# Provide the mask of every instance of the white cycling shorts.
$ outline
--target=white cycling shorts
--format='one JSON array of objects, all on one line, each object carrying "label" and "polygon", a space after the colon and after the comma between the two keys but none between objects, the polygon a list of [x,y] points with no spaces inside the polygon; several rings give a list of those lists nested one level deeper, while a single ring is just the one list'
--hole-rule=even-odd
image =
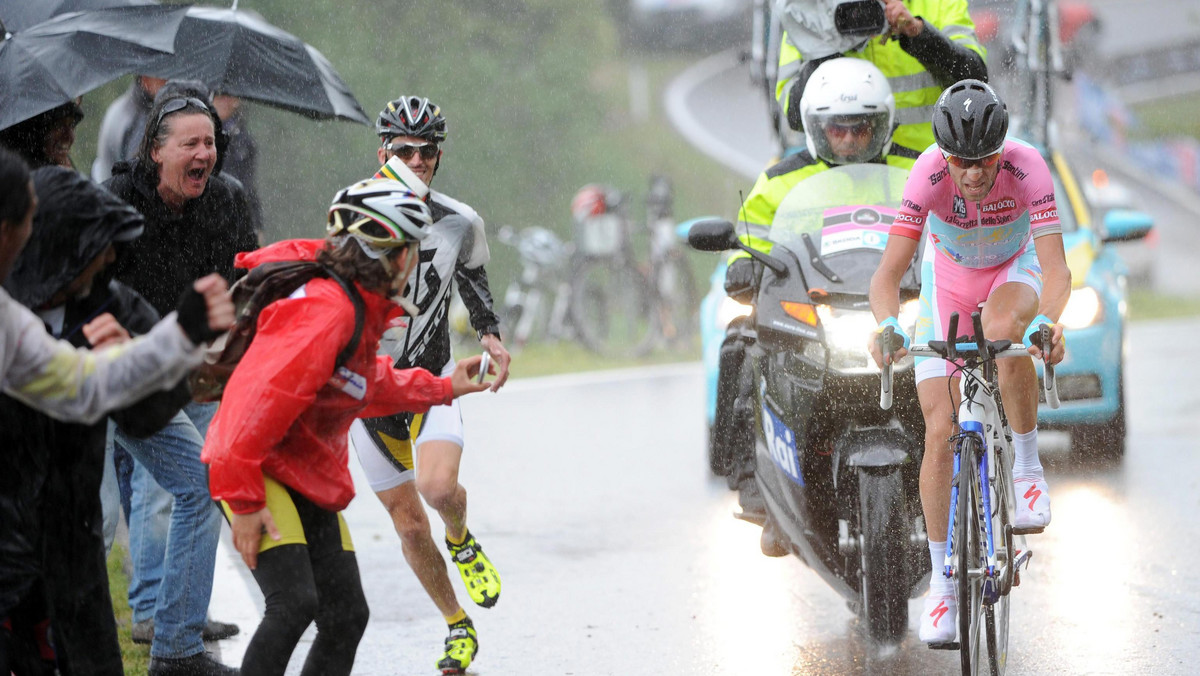
[{"label": "white cycling shorts", "polygon": [[[350,439],[372,490],[378,493],[414,480],[416,463],[414,445],[411,441],[412,431],[416,433],[416,450],[429,441],[448,441],[462,448],[464,444],[464,430],[459,403],[456,398],[450,405],[432,406],[426,414],[401,414],[392,418],[392,422],[408,422],[394,427],[407,428],[408,434],[400,432],[394,435],[375,429],[360,419],[353,422],[350,432]],[[441,376],[449,376],[454,371],[455,363],[452,359],[443,369]]]}]

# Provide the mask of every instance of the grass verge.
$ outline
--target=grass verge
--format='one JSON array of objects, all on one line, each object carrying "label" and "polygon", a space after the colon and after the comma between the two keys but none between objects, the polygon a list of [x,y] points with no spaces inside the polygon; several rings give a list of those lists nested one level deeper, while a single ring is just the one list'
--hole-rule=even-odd
[{"label": "grass verge", "polygon": [[1130,134],[1140,139],[1150,139],[1177,136],[1189,136],[1200,139],[1200,119],[1194,114],[1200,103],[1200,94],[1189,95],[1166,98],[1132,106],[1140,125]]},{"label": "grass verge", "polygon": [[124,571],[124,565],[129,553],[120,543],[115,543],[107,562],[110,594],[118,628],[118,634],[126,676],[145,676],[148,672],[148,667],[150,658],[148,646],[133,643],[130,636],[132,623],[131,618],[131,610],[128,603],[128,590],[129,580]]},{"label": "grass verge", "polygon": [[1132,289],[1129,295],[1129,313],[1130,321],[1137,321],[1193,317],[1200,316],[1200,297],[1190,297],[1159,293],[1144,289]]}]

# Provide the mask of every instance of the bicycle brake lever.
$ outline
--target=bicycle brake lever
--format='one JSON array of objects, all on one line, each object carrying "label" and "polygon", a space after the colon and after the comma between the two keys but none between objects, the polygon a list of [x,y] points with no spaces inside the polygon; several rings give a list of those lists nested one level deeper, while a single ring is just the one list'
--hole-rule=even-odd
[{"label": "bicycle brake lever", "polygon": [[1031,339],[1035,339],[1039,343],[1038,347],[1042,350],[1042,356],[1044,365],[1043,388],[1045,399],[1052,409],[1059,409],[1060,401],[1058,395],[1055,377],[1054,367],[1048,360],[1053,347],[1051,326],[1043,323],[1039,326],[1039,330]]}]

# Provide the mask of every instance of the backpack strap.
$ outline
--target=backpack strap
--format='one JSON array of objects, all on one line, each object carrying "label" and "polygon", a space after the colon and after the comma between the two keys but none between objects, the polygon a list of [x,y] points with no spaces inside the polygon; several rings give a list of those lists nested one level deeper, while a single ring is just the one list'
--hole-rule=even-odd
[{"label": "backpack strap", "polygon": [[354,284],[349,282],[326,267],[325,272],[329,278],[337,282],[353,303],[355,314],[355,327],[352,337],[345,347],[338,354],[335,364],[335,370],[345,365],[356,351],[361,340],[365,319],[365,303]]}]

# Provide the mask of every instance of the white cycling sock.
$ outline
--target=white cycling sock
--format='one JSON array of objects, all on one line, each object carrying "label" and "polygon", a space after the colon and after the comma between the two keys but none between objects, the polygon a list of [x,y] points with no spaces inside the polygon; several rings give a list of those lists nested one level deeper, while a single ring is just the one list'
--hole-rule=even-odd
[{"label": "white cycling sock", "polygon": [[945,563],[946,541],[936,542],[930,539],[928,543],[932,571],[931,575],[930,592],[930,597],[954,595],[953,581],[945,576]]},{"label": "white cycling sock", "polygon": [[1040,480],[1044,479],[1044,473],[1039,457],[1037,440],[1038,432],[1036,426],[1032,431],[1022,434],[1013,432],[1014,460],[1012,474],[1014,479],[1035,479]]}]

